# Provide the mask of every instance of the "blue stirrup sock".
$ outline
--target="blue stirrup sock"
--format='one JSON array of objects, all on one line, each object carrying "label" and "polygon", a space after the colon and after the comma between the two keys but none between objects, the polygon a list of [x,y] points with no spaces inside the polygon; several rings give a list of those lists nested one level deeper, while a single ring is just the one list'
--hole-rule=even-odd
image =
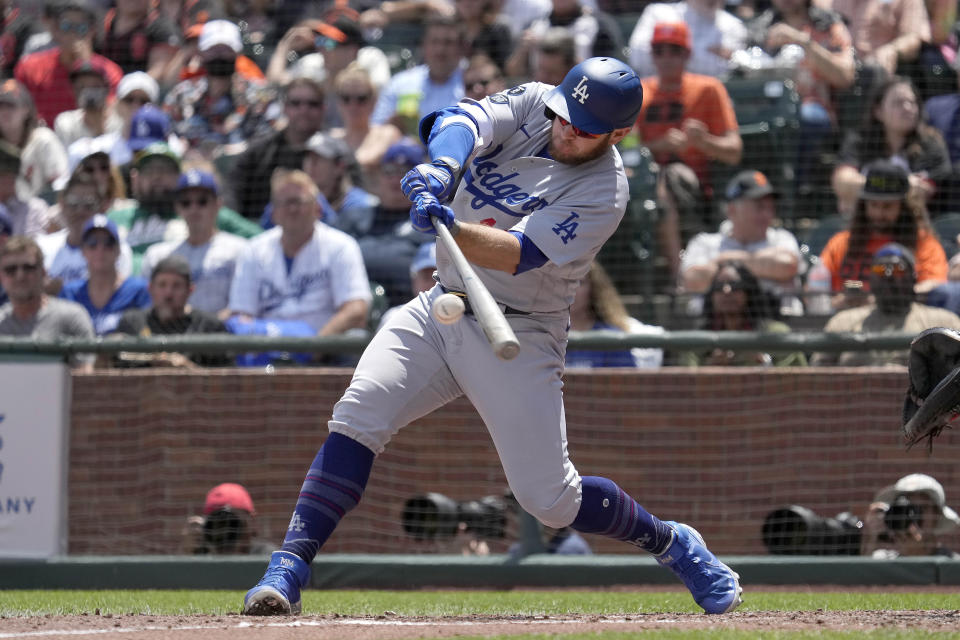
[{"label": "blue stirrup sock", "polygon": [[666,550],[673,537],[673,531],[660,520],[648,512],[611,480],[602,477],[586,476],[582,478],[582,499],[580,509],[571,527],[580,532],[602,535],[623,541],[655,554],[659,554]]},{"label": "blue stirrup sock", "polygon": [[332,533],[343,516],[358,504],[367,483],[375,456],[371,450],[351,438],[338,433],[331,433],[318,452],[304,481],[281,550],[291,552],[303,559],[309,565],[319,550]]}]

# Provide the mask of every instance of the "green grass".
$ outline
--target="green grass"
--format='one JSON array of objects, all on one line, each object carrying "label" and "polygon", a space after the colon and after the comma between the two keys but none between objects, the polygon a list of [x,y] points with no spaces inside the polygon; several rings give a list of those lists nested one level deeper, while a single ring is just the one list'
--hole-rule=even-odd
[{"label": "green grass", "polygon": [[[303,596],[303,613],[317,615],[337,613],[346,616],[380,615],[388,611],[404,616],[511,615],[515,616],[546,615],[657,613],[691,613],[700,611],[687,592],[521,591],[349,591],[306,591]],[[0,616],[63,615],[93,613],[97,608],[104,614],[148,614],[152,615],[225,614],[239,611],[243,593],[238,591],[90,591],[45,590],[41,591],[0,591]],[[960,610],[960,594],[938,593],[906,593],[800,592],[748,593],[741,611],[882,610]],[[604,635],[605,640],[615,636]]]}]

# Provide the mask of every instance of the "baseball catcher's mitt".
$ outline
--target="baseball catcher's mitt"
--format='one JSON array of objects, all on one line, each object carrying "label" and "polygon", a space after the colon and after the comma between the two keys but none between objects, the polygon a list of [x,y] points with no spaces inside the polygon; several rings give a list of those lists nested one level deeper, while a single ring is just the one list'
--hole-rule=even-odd
[{"label": "baseball catcher's mitt", "polygon": [[909,448],[926,438],[932,451],[933,441],[960,413],[960,331],[943,328],[933,328],[921,332],[911,343],[909,357],[909,388],[905,397],[902,416],[904,437]]}]

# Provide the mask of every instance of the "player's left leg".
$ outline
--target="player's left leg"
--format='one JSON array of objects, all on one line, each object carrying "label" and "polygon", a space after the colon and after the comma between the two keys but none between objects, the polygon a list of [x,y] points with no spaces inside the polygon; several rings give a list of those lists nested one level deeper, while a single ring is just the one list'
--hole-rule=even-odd
[{"label": "player's left leg", "polygon": [[[725,613],[739,606],[741,592],[737,574],[722,563],[706,548],[699,533],[687,525],[660,520],[646,510],[612,481],[601,477],[580,477],[569,457],[562,394],[562,341],[566,338],[565,326],[539,324],[535,318],[511,318],[511,323],[521,343],[520,355],[508,363],[498,362],[487,347],[484,354],[477,348],[469,361],[448,360],[454,375],[482,417],[498,451],[509,484],[520,506],[546,525],[558,528],[569,526],[581,532],[603,535],[627,542],[655,555],[660,563],[674,571],[688,587],[699,605],[709,613]],[[478,345],[484,338],[479,333],[474,340]]]},{"label": "player's left leg", "polygon": [[658,563],[670,569],[688,588],[696,601],[707,613],[718,614],[733,611],[741,602],[742,589],[739,584],[739,575],[722,562],[707,548],[701,535],[689,525],[670,521],[663,521],[651,514],[611,480],[601,477],[587,476],[582,478],[582,500],[579,512],[570,527],[581,532],[602,535],[624,541],[654,554]]},{"label": "player's left leg", "polygon": [[331,433],[319,450],[304,479],[282,547],[274,553],[264,577],[245,595],[243,612],[252,615],[283,615],[300,613],[300,591],[309,581],[311,562],[344,516],[360,502],[375,459],[393,435],[406,424],[459,396],[461,392],[449,373],[442,354],[444,341],[457,341],[430,319],[430,297],[440,294],[438,289],[429,295],[422,294],[392,316],[391,320],[376,334],[358,363],[350,386],[335,407],[328,427]]}]

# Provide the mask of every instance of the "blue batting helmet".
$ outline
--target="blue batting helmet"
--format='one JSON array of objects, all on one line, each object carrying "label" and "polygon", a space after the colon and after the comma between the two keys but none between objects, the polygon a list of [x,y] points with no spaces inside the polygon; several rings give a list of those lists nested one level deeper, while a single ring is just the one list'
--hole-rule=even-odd
[{"label": "blue batting helmet", "polygon": [[622,61],[608,57],[594,57],[577,64],[567,74],[561,84],[544,95],[543,100],[548,108],[583,131],[595,134],[607,133],[616,129],[633,126],[642,106],[643,92],[640,79],[634,70]]}]

